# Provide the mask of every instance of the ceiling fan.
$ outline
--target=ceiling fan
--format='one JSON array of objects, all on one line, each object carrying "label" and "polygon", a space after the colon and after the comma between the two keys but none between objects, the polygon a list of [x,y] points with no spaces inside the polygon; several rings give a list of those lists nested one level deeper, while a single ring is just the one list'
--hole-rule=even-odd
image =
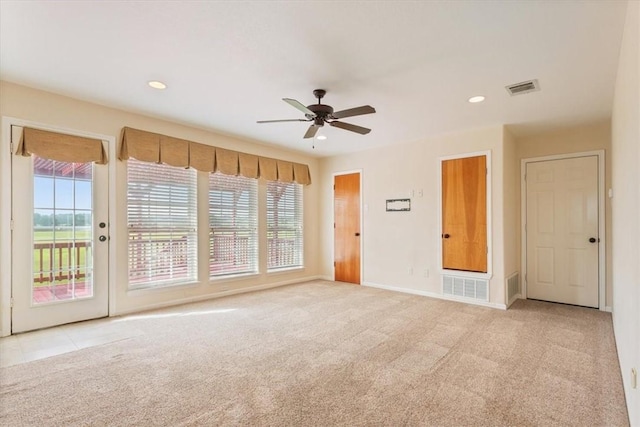
[{"label": "ceiling fan", "polygon": [[317,89],[313,91],[314,96],[318,99],[318,103],[306,106],[296,100],[287,98],[283,98],[284,101],[301,111],[305,114],[306,119],[294,119],[270,120],[256,121],[260,123],[291,122],[299,121],[306,122],[313,122],[305,133],[304,138],[313,138],[321,127],[326,123],[331,126],[355,132],[363,135],[369,133],[371,129],[339,121],[338,120],[344,118],[374,113],[377,111],[372,107],[367,105],[339,111],[335,113],[333,107],[320,103],[326,92],[324,89]]}]

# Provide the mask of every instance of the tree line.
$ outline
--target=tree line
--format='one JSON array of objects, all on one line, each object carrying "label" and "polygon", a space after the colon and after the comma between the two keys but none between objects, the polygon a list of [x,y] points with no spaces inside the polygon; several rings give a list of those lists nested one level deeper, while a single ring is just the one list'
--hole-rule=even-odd
[{"label": "tree line", "polygon": [[34,227],[71,226],[86,226],[91,225],[91,213],[76,213],[75,215],[72,213],[48,214],[36,213],[34,215]]}]

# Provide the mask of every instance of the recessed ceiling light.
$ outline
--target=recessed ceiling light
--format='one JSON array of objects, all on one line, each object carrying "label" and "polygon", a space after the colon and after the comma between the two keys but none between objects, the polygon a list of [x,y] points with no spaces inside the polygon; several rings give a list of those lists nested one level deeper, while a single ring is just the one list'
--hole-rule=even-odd
[{"label": "recessed ceiling light", "polygon": [[161,89],[166,89],[167,85],[162,82],[158,81],[150,81],[149,80],[148,85],[153,88],[163,90]]},{"label": "recessed ceiling light", "polygon": [[484,96],[474,96],[470,98],[469,97],[468,102],[473,103],[477,103],[482,102],[486,99],[485,98]]},{"label": "recessed ceiling light", "polygon": [[326,140],[327,138],[327,136],[323,135],[318,135],[317,138],[319,140]]}]

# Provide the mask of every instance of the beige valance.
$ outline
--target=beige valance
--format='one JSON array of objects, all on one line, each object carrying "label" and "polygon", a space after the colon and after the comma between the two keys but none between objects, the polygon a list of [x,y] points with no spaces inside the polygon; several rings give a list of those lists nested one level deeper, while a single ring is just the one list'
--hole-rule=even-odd
[{"label": "beige valance", "polygon": [[131,157],[141,161],[158,163],[160,160],[160,135],[158,134],[142,131],[130,128],[124,128],[121,149],[119,159],[124,160],[128,159]]},{"label": "beige valance", "polygon": [[259,178],[259,157],[254,155],[243,153],[239,153],[239,171],[242,176],[255,179]]},{"label": "beige valance", "polygon": [[261,177],[267,180],[272,181],[277,181],[278,177],[277,168],[277,162],[275,159],[260,157],[259,160],[259,173]]},{"label": "beige valance", "polygon": [[164,136],[160,136],[160,153],[159,157],[161,162],[178,167],[189,167],[190,161],[190,142],[185,140]]},{"label": "beige valance", "polygon": [[34,154],[42,158],[64,162],[77,163],[81,163],[94,162],[98,164],[107,164],[107,157],[101,140],[64,134],[25,127],[19,144],[16,153],[23,156],[29,156]]},{"label": "beige valance", "polygon": [[281,160],[277,160],[277,164],[278,180],[284,182],[293,182],[294,175],[293,174],[293,164],[290,162]]},{"label": "beige valance", "polygon": [[120,159],[127,159],[131,157],[141,161],[157,163],[164,163],[178,167],[189,167],[190,163],[190,142],[176,138],[125,127],[120,154]]},{"label": "beige valance", "polygon": [[206,172],[215,172],[216,168],[216,148],[208,145],[190,142],[190,150],[189,165],[195,169]]},{"label": "beige valance", "polygon": [[239,175],[250,178],[260,178],[273,181],[294,182],[304,185],[311,184],[310,172],[307,165],[258,156],[171,137],[141,130],[125,127],[123,131],[122,143],[119,158],[125,160],[132,158],[142,161],[167,164],[180,167],[191,167],[204,172],[217,172],[228,175]]},{"label": "beige valance", "polygon": [[238,152],[233,151],[216,147],[216,172],[228,175],[239,175],[239,165]]},{"label": "beige valance", "polygon": [[293,163],[293,171],[294,175],[293,178],[296,183],[304,185],[307,185],[311,184],[311,178],[309,169],[307,165],[297,163]]}]

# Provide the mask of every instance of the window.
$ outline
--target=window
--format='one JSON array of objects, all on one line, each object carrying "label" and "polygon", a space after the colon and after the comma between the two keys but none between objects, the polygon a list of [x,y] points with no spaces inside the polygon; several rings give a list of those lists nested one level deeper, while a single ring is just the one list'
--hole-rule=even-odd
[{"label": "window", "polygon": [[267,266],[269,271],[303,266],[303,232],[302,228],[303,220],[303,193],[301,184],[270,181],[267,184],[267,233],[268,253]]},{"label": "window", "polygon": [[257,195],[257,180],[240,176],[225,175],[217,173],[209,175],[209,215],[210,237],[209,243],[210,273],[211,278],[227,275],[257,273],[258,269]]},{"label": "window", "polygon": [[188,169],[128,159],[128,205],[127,214],[128,224],[129,284],[130,288],[153,287],[195,281],[197,277],[197,222],[196,199],[197,174],[194,169]]}]

